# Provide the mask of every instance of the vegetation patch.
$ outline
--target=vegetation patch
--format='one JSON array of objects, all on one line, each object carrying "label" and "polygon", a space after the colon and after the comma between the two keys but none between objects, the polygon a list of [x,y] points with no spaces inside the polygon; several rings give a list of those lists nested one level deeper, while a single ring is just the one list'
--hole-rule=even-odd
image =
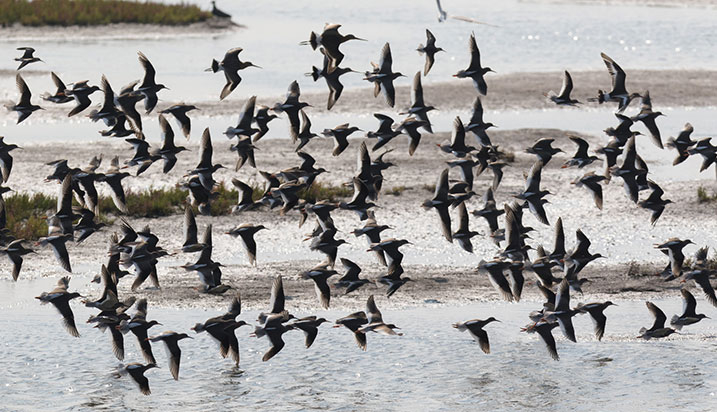
[{"label": "vegetation patch", "polygon": [[26,26],[91,26],[118,23],[152,24],[163,25],[186,25],[207,20],[212,17],[210,12],[204,11],[195,5],[183,4],[164,4],[147,1],[100,0],[0,0],[0,25],[5,26],[20,24]]},{"label": "vegetation patch", "polygon": [[708,203],[712,202],[717,201],[717,194],[713,192],[712,194],[709,194],[705,188],[701,186],[697,188],[697,198],[699,203]]}]

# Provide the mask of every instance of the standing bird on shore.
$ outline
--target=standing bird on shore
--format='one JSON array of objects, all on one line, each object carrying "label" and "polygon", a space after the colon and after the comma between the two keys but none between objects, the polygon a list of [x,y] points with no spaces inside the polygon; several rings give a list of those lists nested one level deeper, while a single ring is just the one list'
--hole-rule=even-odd
[{"label": "standing bird on shore", "polygon": [[237,71],[250,67],[262,68],[248,61],[243,62],[239,59],[239,55],[244,49],[240,47],[230,49],[226,52],[224,57],[220,63],[215,59],[213,59],[210,68],[204,70],[216,73],[219,71],[223,71],[226,79],[226,83],[220,94],[220,99],[221,101],[237,88],[242,79],[239,75]]},{"label": "standing bird on shore", "polygon": [[16,104],[8,104],[4,106],[10,111],[16,111],[18,114],[17,124],[19,124],[31,115],[34,111],[43,109],[39,106],[31,104],[31,93],[29,88],[20,74],[16,74],[16,84],[20,94],[20,101]]},{"label": "standing bird on shore", "polygon": [[215,0],[211,0],[212,7],[211,14],[215,17],[223,19],[231,19],[231,15],[217,8]]},{"label": "standing bird on shore", "polygon": [[423,73],[424,76],[427,76],[433,65],[435,60],[435,54],[440,51],[444,51],[443,49],[435,46],[436,39],[434,35],[426,28],[426,45],[420,44],[416,50],[418,51],[420,55],[426,54],[425,63]]},{"label": "standing bird on shore", "polygon": [[63,324],[67,330],[72,336],[76,337],[80,336],[75,324],[74,315],[69,305],[69,301],[82,295],[76,292],[71,293],[67,290],[69,286],[70,276],[66,276],[59,279],[57,283],[57,287],[50,292],[44,292],[39,296],[35,298],[40,300],[42,304],[51,303],[53,304],[63,317]]},{"label": "standing bird on shore", "polygon": [[374,83],[374,97],[377,97],[382,91],[386,102],[390,107],[394,107],[395,103],[395,90],[393,82],[396,78],[403,76],[400,72],[392,72],[392,57],[389,43],[388,42],[382,47],[381,57],[378,65],[372,62],[373,70],[371,71],[366,71],[364,79]]},{"label": "standing bird on shore", "polygon": [[37,62],[41,62],[41,59],[34,56],[35,49],[31,47],[19,47],[15,50],[19,50],[24,52],[22,56],[13,60],[20,62],[20,64],[16,70],[18,71],[27,65],[31,63]]},{"label": "standing bird on shore", "polygon": [[155,80],[156,71],[151,63],[148,59],[142,52],[138,52],[139,61],[145,72],[142,82],[135,91],[134,94],[144,96],[145,100],[145,114],[149,114],[155,107],[158,101],[157,93],[162,90],[168,88],[162,84],[157,84]]},{"label": "standing bird on shore", "polygon": [[345,42],[351,40],[358,40],[365,41],[365,39],[359,38],[352,34],[345,35],[339,34],[338,29],[342,26],[339,24],[328,24],[327,22],[321,34],[317,34],[312,31],[309,40],[300,42],[299,45],[310,45],[314,51],[322,45],[327,55],[330,59],[330,69],[332,70],[338,67],[345,55],[339,50],[339,46]]},{"label": "standing bird on shore", "polygon": [[179,372],[181,357],[181,350],[178,345],[178,341],[187,338],[194,339],[185,333],[179,333],[172,331],[167,331],[162,334],[146,338],[153,342],[163,341],[166,345],[169,355],[169,365],[171,374],[175,381],[179,379]]},{"label": "standing bird on shore", "polygon": [[564,73],[562,86],[559,94],[555,94],[552,90],[548,92],[545,96],[549,98],[553,102],[558,105],[566,105],[573,106],[582,103],[577,100],[570,97],[573,87],[573,83],[572,78],[567,70]]},{"label": "standing bird on shore", "polygon": [[41,96],[44,100],[59,104],[70,102],[74,99],[66,93],[67,88],[64,82],[60,79],[58,75],[51,71],[51,77],[56,87],[56,91],[55,94],[45,93]]},{"label": "standing bird on shore", "polygon": [[423,97],[423,90],[421,82],[421,75],[418,71],[414,77],[411,93],[411,107],[405,111],[398,114],[403,115],[408,115],[413,116],[420,120],[424,121],[425,123],[422,127],[429,133],[433,133],[433,131],[429,120],[426,113],[436,108],[434,107],[425,105]]},{"label": "standing bird on shore", "polygon": [[598,90],[598,97],[587,99],[590,101],[597,102],[601,104],[605,102],[618,102],[618,108],[617,113],[622,113],[634,98],[641,97],[638,93],[628,93],[625,87],[625,83],[626,75],[623,69],[612,59],[604,53],[600,53],[602,58],[612,79],[612,90],[606,94],[603,90]]},{"label": "standing bird on shore", "polygon": [[472,33],[469,40],[469,50],[471,55],[471,59],[468,68],[460,71],[453,75],[453,77],[462,78],[471,78],[476,89],[483,95],[487,95],[487,85],[484,78],[484,75],[489,72],[495,72],[489,67],[481,67],[480,53],[475,40],[475,34]]},{"label": "standing bird on shore", "polygon": [[166,109],[160,111],[160,114],[172,114],[175,119],[180,126],[185,137],[188,140],[190,136],[191,128],[191,121],[187,114],[190,111],[195,110],[199,110],[195,105],[180,104],[182,103],[173,105]]},{"label": "standing bird on shore", "polygon": [[490,317],[485,320],[476,319],[455,323],[451,326],[461,332],[468,330],[472,337],[477,342],[484,353],[489,354],[490,352],[490,348],[488,335],[483,328],[491,322],[501,322],[493,317]]}]

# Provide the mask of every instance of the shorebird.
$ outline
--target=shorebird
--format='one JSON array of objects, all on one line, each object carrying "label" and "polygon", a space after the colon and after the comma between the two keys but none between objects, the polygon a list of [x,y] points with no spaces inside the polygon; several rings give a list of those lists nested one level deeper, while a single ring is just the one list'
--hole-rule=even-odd
[{"label": "shorebird", "polygon": [[559,356],[557,352],[556,343],[554,338],[552,334],[552,329],[558,326],[557,322],[553,323],[543,322],[545,321],[540,321],[531,324],[524,328],[521,328],[521,332],[535,333],[537,332],[545,344],[548,351],[550,355],[553,359],[557,361],[559,360]]},{"label": "shorebird", "polygon": [[366,137],[371,138],[375,138],[379,141],[372,147],[372,151],[376,151],[386,144],[402,132],[393,129],[392,126],[394,124],[394,120],[389,116],[379,113],[374,113],[374,117],[379,120],[379,126],[377,130],[367,132]]},{"label": "shorebird", "polygon": [[359,73],[349,68],[332,67],[330,63],[330,58],[324,48],[322,47],[319,49],[324,56],[322,68],[320,69],[312,65],[312,73],[306,73],[307,76],[311,76],[315,82],[322,77],[324,78],[329,88],[329,94],[327,102],[327,110],[331,110],[332,108],[340,97],[344,87],[340,81],[340,76],[350,72]]},{"label": "shorebird", "polygon": [[236,214],[245,211],[251,210],[259,206],[259,203],[254,202],[253,197],[254,189],[250,186],[243,182],[235,178],[232,178],[232,185],[238,190],[239,194],[238,203],[232,207],[232,214]]},{"label": "shorebird", "polygon": [[191,121],[187,114],[189,111],[196,110],[200,110],[195,106],[181,103],[173,105],[166,109],[160,111],[160,114],[172,114],[175,119],[180,126],[184,135],[186,139],[189,139],[191,130]]},{"label": "shorebird", "polygon": [[175,165],[177,160],[176,155],[179,153],[188,149],[182,146],[176,146],[174,142],[174,133],[169,123],[161,113],[159,116],[159,120],[161,131],[162,144],[160,148],[152,153],[152,157],[158,157],[162,158],[164,162],[163,169],[163,173],[169,173]]},{"label": "shorebird", "polygon": [[150,145],[145,139],[129,138],[124,140],[131,145],[132,145],[135,152],[131,160],[125,161],[125,167],[139,166],[135,176],[138,176],[148,169],[153,163],[161,158],[158,154],[156,155],[150,153]]},{"label": "shorebird", "polygon": [[162,334],[153,336],[148,338],[146,338],[152,342],[164,341],[169,354],[169,366],[172,377],[177,381],[179,378],[179,372],[181,357],[181,350],[178,345],[178,341],[187,338],[194,339],[185,333],[179,333],[172,331],[167,331]]},{"label": "shorebird", "polygon": [[307,349],[311,347],[317,336],[318,332],[318,327],[323,323],[328,322],[328,320],[324,318],[318,318],[315,316],[310,316],[295,320],[288,325],[294,329],[298,329],[304,332],[305,336],[305,346]]},{"label": "shorebird", "polygon": [[441,230],[445,238],[450,242],[453,240],[452,235],[450,215],[448,209],[453,200],[448,192],[449,188],[448,181],[448,169],[446,168],[440,174],[437,181],[433,198],[424,201],[422,205],[425,209],[435,208],[438,213],[441,223]]},{"label": "shorebird", "polygon": [[79,233],[79,235],[76,240],[76,243],[81,243],[91,235],[107,225],[102,222],[95,222],[95,213],[91,210],[83,208],[77,209],[81,217],[79,222],[74,226],[73,230]]},{"label": "shorebird", "polygon": [[546,95],[550,100],[558,105],[568,105],[573,106],[582,103],[577,100],[570,97],[573,87],[573,83],[572,78],[567,70],[564,71],[563,80],[562,86],[560,92],[556,95],[551,89]]},{"label": "shorebird", "polygon": [[299,101],[300,95],[300,90],[298,82],[295,79],[289,86],[286,99],[283,103],[277,103],[270,109],[273,111],[279,113],[286,113],[289,121],[290,129],[290,134],[294,143],[299,137],[299,112],[305,107],[311,107],[308,103]]},{"label": "shorebird", "polygon": [[662,338],[678,332],[674,329],[669,327],[665,327],[664,325],[667,318],[663,311],[653,303],[649,301],[645,304],[655,319],[653,324],[649,329],[641,328],[639,332],[641,335],[636,338],[642,338],[648,340],[652,338]]},{"label": "shorebird", "polygon": [[690,138],[690,136],[694,129],[690,123],[686,123],[683,130],[679,133],[677,138],[671,137],[667,139],[666,146],[669,148],[673,148],[678,151],[678,155],[673,162],[673,165],[677,165],[685,160],[689,157],[689,149],[697,143]]},{"label": "shorebird", "polygon": [[236,151],[238,158],[235,167],[235,171],[238,171],[244,164],[248,163],[252,167],[256,168],[256,164],[255,160],[254,151],[257,147],[253,145],[251,138],[248,136],[240,137],[236,144],[232,144],[230,147],[230,151]]},{"label": "shorebird", "polygon": [[253,120],[257,125],[259,131],[253,138],[253,142],[256,142],[262,138],[269,131],[268,124],[271,121],[279,117],[275,115],[267,112],[271,109],[267,106],[263,105],[259,105],[256,109],[256,113]]},{"label": "shorebird", "polygon": [[478,266],[478,271],[487,274],[490,281],[493,286],[499,293],[503,299],[509,302],[513,302],[513,295],[509,284],[504,274],[504,270],[510,266],[510,262],[499,260],[495,260],[488,262],[481,260]]},{"label": "shorebird", "polygon": [[339,156],[349,145],[348,136],[357,131],[362,130],[357,127],[353,126],[349,126],[349,122],[338,126],[332,129],[323,129],[322,136],[329,137],[333,136],[335,140],[335,144],[334,149],[332,153],[333,156]]},{"label": "shorebird", "polygon": [[371,282],[367,279],[359,278],[359,275],[362,270],[356,263],[346,258],[339,258],[345,270],[343,275],[333,286],[338,287],[346,288],[345,294],[347,294],[358,289],[364,285]]},{"label": "shorebird", "polygon": [[13,158],[10,154],[11,151],[20,148],[15,144],[7,144],[4,140],[4,136],[0,136],[0,171],[2,175],[2,183],[6,183],[9,178],[10,174],[12,170],[13,162]]},{"label": "shorebird", "polygon": [[655,245],[656,248],[668,255],[670,261],[669,265],[671,277],[666,280],[671,280],[681,276],[683,273],[683,264],[685,260],[685,256],[682,249],[689,244],[693,244],[693,242],[688,239],[682,240],[676,237],[668,239],[665,243]]},{"label": "shorebird", "polygon": [[638,170],[635,166],[636,155],[635,138],[633,135],[628,141],[624,150],[623,157],[623,162],[619,169],[616,165],[610,170],[611,174],[621,177],[624,182],[624,188],[628,196],[633,203],[637,203],[638,199],[639,189],[636,180],[638,174],[645,173]]},{"label": "shorebird", "polygon": [[142,394],[147,395],[151,394],[148,378],[143,375],[148,370],[154,368],[158,368],[157,364],[151,363],[144,365],[140,363],[133,362],[128,364],[124,367],[119,370],[118,375],[120,376],[125,374],[129,374],[138,386]]},{"label": "shorebird", "polygon": [[342,26],[339,24],[328,24],[327,22],[321,34],[317,34],[312,31],[309,40],[300,42],[299,45],[310,45],[314,51],[322,45],[325,50],[327,55],[330,59],[330,68],[336,68],[340,64],[344,57],[344,54],[339,50],[339,46],[343,43],[350,40],[358,40],[365,41],[365,39],[359,38],[352,34],[345,35],[339,34],[338,29]]},{"label": "shorebird", "polygon": [[366,80],[374,83],[374,97],[377,97],[382,91],[386,102],[390,107],[394,107],[395,103],[395,90],[393,82],[396,78],[403,76],[400,72],[392,72],[392,57],[389,43],[388,42],[382,47],[381,57],[378,65],[372,62],[373,70],[365,72],[364,80]]},{"label": "shorebird", "polygon": [[456,240],[461,248],[470,253],[473,253],[473,246],[470,239],[475,236],[480,235],[480,233],[469,230],[469,216],[464,202],[461,202],[458,207],[459,213],[459,227],[457,231],[452,234],[452,238]]},{"label": "shorebird", "polygon": [[673,201],[661,198],[664,192],[656,183],[651,180],[648,180],[648,186],[652,191],[648,198],[638,202],[638,206],[648,209],[652,211],[650,222],[654,226],[664,210],[665,206]]},{"label": "shorebird", "polygon": [[59,279],[57,283],[57,287],[50,292],[44,292],[39,296],[35,298],[40,300],[42,304],[51,303],[53,304],[63,317],[63,324],[67,330],[72,336],[76,337],[80,336],[75,324],[74,315],[69,305],[69,301],[82,295],[76,292],[69,293],[68,290],[70,278],[68,275]]},{"label": "shorebird", "polygon": [[589,313],[594,323],[594,330],[596,338],[600,341],[604,335],[605,327],[607,319],[603,312],[608,306],[618,306],[610,301],[606,301],[601,303],[596,302],[594,303],[580,304],[574,309],[582,314]]},{"label": "shorebird", "polygon": [[598,159],[596,156],[588,156],[588,150],[589,146],[588,142],[581,138],[577,136],[569,136],[570,140],[578,146],[577,150],[574,156],[563,164],[563,168],[574,166],[581,168],[592,163],[594,161]]},{"label": "shorebird", "polygon": [[200,144],[199,157],[199,161],[195,169],[188,173],[192,175],[197,175],[201,184],[206,190],[211,191],[217,182],[213,179],[213,173],[219,169],[224,167],[220,164],[213,164],[212,158],[213,156],[213,147],[208,126],[203,132]]},{"label": "shorebird", "polygon": [[574,181],[570,182],[578,187],[584,187],[588,189],[591,193],[593,197],[595,204],[598,209],[602,210],[603,206],[603,198],[601,182],[608,179],[605,176],[597,175],[592,171],[582,176],[577,178]]},{"label": "shorebird", "polygon": [[[94,122],[101,120],[109,127],[114,127],[118,128],[117,132],[120,132],[119,128],[123,127],[127,117],[117,108],[118,102],[114,92],[107,78],[103,74],[101,81],[101,89],[103,92],[103,101],[102,106],[98,109],[93,109],[87,116]],[[111,135],[106,131],[101,133],[104,135]],[[114,132],[113,136],[123,137]],[[125,137],[132,133],[128,131]],[[58,83],[58,88],[61,86]]]},{"label": "shorebird", "polygon": [[474,215],[483,217],[488,223],[491,235],[495,233],[499,230],[498,217],[506,212],[502,209],[497,209],[495,200],[492,188],[489,187],[486,191],[483,197],[484,205],[482,209],[471,212]]},{"label": "shorebird", "polygon": [[[412,157],[420,142],[421,136],[422,135],[418,132],[418,128],[424,126],[426,122],[411,116],[403,120],[401,124],[399,124],[395,130],[397,132],[401,132],[405,131],[409,138],[409,146],[408,153]],[[372,150],[376,150],[378,145],[376,145]]]},{"label": "shorebird", "polygon": [[89,97],[89,95],[101,89],[97,86],[89,86],[87,80],[73,83],[72,89],[66,89],[65,91],[66,95],[73,97],[76,102],[76,106],[68,113],[68,117],[71,117],[85,110],[92,103]]},{"label": "shorebird", "polygon": [[285,325],[284,323],[294,317],[286,311],[282,311],[282,312],[266,316],[263,322],[263,325],[255,327],[255,331],[250,336],[259,338],[265,336],[267,336],[270,341],[271,345],[270,349],[262,356],[262,361],[266,362],[278,354],[285,345],[282,337],[284,333],[295,328],[291,324]]},{"label": "shorebird", "polygon": [[236,321],[236,319],[241,313],[241,299],[238,293],[233,299],[228,310],[225,314],[207,319],[204,323],[197,323],[191,329],[198,333],[206,331],[211,337],[219,343],[220,347],[220,355],[224,358],[230,356],[235,361],[235,365],[239,366],[240,358],[238,341],[234,331],[240,327],[248,324],[243,321]]},{"label": "shorebird", "polygon": [[222,100],[228,96],[238,86],[242,79],[239,75],[237,71],[250,67],[262,68],[248,61],[242,62],[239,58],[239,54],[244,50],[240,47],[230,49],[226,52],[221,62],[219,62],[215,59],[213,59],[210,67],[204,71],[209,71],[216,73],[219,71],[223,71],[226,79],[226,83],[220,94],[220,100]]},{"label": "shorebird", "polygon": [[525,233],[534,229],[522,226],[522,207],[518,203],[514,202],[511,204],[504,204],[505,216],[505,223],[504,238],[507,242],[507,244],[499,256],[506,257],[514,261],[522,261],[527,259],[527,251],[531,247],[525,244],[524,238]]},{"label": "shorebird", "polygon": [[435,59],[435,54],[440,51],[445,51],[445,50],[435,45],[436,39],[434,35],[426,28],[426,45],[420,44],[416,50],[418,51],[420,55],[426,54],[425,63],[423,73],[424,76],[427,76],[434,63]]},{"label": "shorebird", "polygon": [[16,104],[8,104],[4,106],[10,111],[16,111],[18,114],[17,124],[23,121],[31,115],[34,111],[43,109],[39,106],[31,104],[31,93],[29,88],[19,72],[16,76],[16,84],[20,94],[20,101]]},{"label": "shorebird", "polygon": [[328,309],[330,302],[330,289],[327,282],[330,277],[337,274],[336,270],[328,269],[327,264],[319,264],[319,265],[300,274],[303,279],[310,279],[314,282],[315,290],[318,299],[324,309]]},{"label": "shorebird", "polygon": [[539,160],[534,163],[526,179],[525,190],[521,193],[513,197],[523,200],[528,203],[527,204],[532,214],[543,224],[549,225],[548,219],[543,205],[546,201],[542,198],[551,193],[548,191],[540,190],[541,172],[544,164]]},{"label": "shorebird", "polygon": [[349,202],[341,201],[338,206],[342,209],[355,211],[361,221],[366,220],[369,218],[367,210],[377,205],[376,204],[367,200],[370,194],[370,190],[365,183],[355,176],[352,180],[354,192],[352,197]]},{"label": "shorebird", "polygon": [[41,96],[44,100],[59,104],[70,102],[74,99],[65,92],[67,88],[63,81],[59,77],[58,75],[51,71],[51,77],[56,87],[56,90],[55,94],[45,93]]},{"label": "shorebird", "polygon": [[13,59],[21,63],[20,64],[17,69],[17,71],[21,70],[22,68],[31,63],[37,62],[41,62],[41,59],[34,56],[35,49],[31,47],[20,47],[15,50],[19,50],[23,51],[23,55],[18,58]]},{"label": "shorebird", "polygon": [[312,138],[319,136],[311,131],[311,123],[308,117],[302,109],[300,112],[301,116],[301,129],[297,136],[296,140],[299,140],[299,144],[295,150],[297,153],[305,146],[309,143]]},{"label": "shorebird", "polygon": [[600,104],[607,102],[615,102],[619,103],[617,112],[622,113],[634,98],[641,97],[638,93],[628,93],[625,87],[625,83],[626,75],[624,71],[617,63],[604,53],[600,53],[602,58],[612,79],[612,90],[606,94],[603,90],[598,90],[598,97],[589,99],[589,101],[596,101]]},{"label": "shorebird", "polygon": [[454,77],[461,78],[471,78],[476,89],[483,95],[487,95],[487,85],[484,79],[484,75],[489,72],[495,72],[489,67],[481,67],[480,53],[475,40],[475,34],[472,33],[469,40],[469,49],[471,56],[471,60],[468,67],[464,70],[461,70],[452,76]]},{"label": "shorebird", "polygon": [[481,349],[484,353],[489,354],[490,352],[490,348],[488,335],[483,328],[491,322],[501,322],[493,317],[490,317],[484,320],[474,319],[463,322],[454,323],[452,326],[462,332],[468,330],[475,341],[478,342]]},{"label": "shorebird", "polygon": [[446,145],[436,144],[443,152],[452,154],[457,157],[462,158],[467,156],[471,152],[476,150],[476,148],[465,144],[465,129],[461,120],[457,115],[453,122],[450,145]]},{"label": "shorebird", "polygon": [[366,311],[368,324],[358,330],[363,333],[372,332],[388,335],[395,335],[402,336],[403,334],[395,331],[395,329],[401,329],[393,324],[386,324],[383,319],[382,315],[375,302],[373,295],[370,295],[366,304]]},{"label": "shorebird", "polygon": [[606,146],[599,148],[595,150],[596,153],[601,154],[605,156],[604,163],[605,163],[604,176],[606,177],[606,181],[610,183],[612,175],[610,171],[616,165],[618,156],[622,154],[623,150],[620,144],[616,139],[612,139]]},{"label": "shorebird", "polygon": [[640,113],[632,118],[632,122],[641,121],[649,131],[654,144],[662,150],[663,146],[661,139],[660,132],[656,124],[655,119],[660,116],[664,116],[663,112],[654,112],[652,109],[651,99],[648,90],[641,96],[642,100],[642,105]]},{"label": "shorebird", "polygon": [[423,91],[420,72],[417,72],[414,78],[411,91],[411,106],[405,111],[398,114],[403,115],[408,115],[413,116],[420,120],[424,121],[425,123],[422,127],[429,133],[434,133],[427,115],[427,112],[435,109],[435,107],[425,105],[423,95]]},{"label": "shorebird", "polygon": [[246,251],[250,264],[256,265],[256,260],[257,246],[253,236],[259,231],[267,228],[262,225],[243,224],[232,229],[225,233],[235,237],[241,237],[243,247]]},{"label": "shorebird", "polygon": [[526,151],[528,153],[535,154],[538,158],[542,162],[545,167],[554,155],[560,152],[563,152],[562,149],[552,147],[552,143],[553,143],[555,139],[549,138],[541,138],[534,143],[533,146],[529,147]]},{"label": "shorebird", "polygon": [[120,171],[119,163],[119,159],[116,155],[112,160],[110,166],[106,172],[98,176],[98,180],[106,182],[111,190],[111,196],[115,205],[119,211],[125,214],[129,213],[126,203],[126,199],[124,190],[122,186],[121,180],[131,175],[128,173]]},{"label": "shorebird", "polygon": [[254,112],[255,108],[256,96],[251,96],[245,103],[240,113],[238,122],[236,127],[228,127],[224,133],[229,139],[236,137],[250,137],[261,130],[252,127],[252,122],[254,118]]},{"label": "shorebird", "polygon": [[675,315],[671,318],[670,325],[677,330],[681,330],[683,326],[694,324],[705,318],[709,319],[709,317],[703,314],[696,314],[696,305],[697,303],[695,298],[688,290],[683,288],[681,291],[683,302],[683,313],[680,315]]},{"label": "shorebird", "polygon": [[137,88],[134,93],[137,95],[142,95],[145,99],[145,114],[149,114],[155,107],[158,101],[157,93],[162,90],[168,88],[162,84],[157,84],[155,80],[156,71],[148,59],[142,52],[138,52],[139,63],[142,65],[145,72],[142,82]]},{"label": "shorebird", "polygon": [[212,7],[211,14],[215,17],[222,19],[230,19],[231,15],[221,10],[216,7],[215,0],[211,0]]},{"label": "shorebird", "polygon": [[[703,161],[700,168],[700,173],[710,167],[713,163],[717,163],[717,146],[711,145],[711,138],[707,137],[699,140],[694,148],[688,150],[689,155],[699,154],[703,157]],[[715,169],[717,175],[717,166]]]},{"label": "shorebird", "polygon": [[[23,256],[30,253],[36,253],[31,249],[26,248],[22,245],[25,241],[23,238],[10,241],[7,245],[0,246],[0,254],[6,254],[12,263],[13,264],[12,275],[14,281],[17,281],[22,267],[23,260]],[[0,204],[3,208],[4,213],[4,201],[0,201]]]},{"label": "shorebird", "polygon": [[359,330],[362,326],[367,324],[368,322],[365,312],[359,311],[338,319],[335,322],[334,328],[343,326],[353,332],[355,340],[360,349],[366,352],[367,343],[365,334]]},{"label": "shorebird", "polygon": [[[369,246],[372,244],[381,242],[380,233],[391,228],[387,225],[378,225],[373,212],[368,212],[368,218],[363,227],[352,231],[353,234],[357,237],[364,235],[366,235]],[[387,266],[387,263],[383,251],[377,251],[376,255],[379,261],[383,266]]]},{"label": "shorebird", "polygon": [[472,132],[480,145],[486,147],[493,147],[490,139],[486,132],[487,129],[496,126],[492,123],[483,121],[483,117],[484,111],[480,97],[477,95],[473,105],[472,116],[467,125],[465,125],[465,130]]},{"label": "shorebird", "polygon": [[147,300],[143,298],[137,301],[135,315],[128,321],[123,321],[117,327],[118,330],[125,332],[130,331],[136,336],[142,353],[146,361],[152,364],[156,364],[156,361],[152,352],[150,341],[148,339],[148,329],[154,326],[162,324],[155,320],[147,321]]}]

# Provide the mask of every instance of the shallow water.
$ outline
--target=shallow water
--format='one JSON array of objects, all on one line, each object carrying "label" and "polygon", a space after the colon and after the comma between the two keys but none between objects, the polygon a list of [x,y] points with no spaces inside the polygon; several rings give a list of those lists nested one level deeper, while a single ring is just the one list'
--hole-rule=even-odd
[{"label": "shallow water", "polygon": [[[646,341],[634,339],[640,327],[650,326],[652,319],[642,301],[617,301],[619,306],[609,308],[606,336],[601,343],[592,337],[592,324],[588,316],[575,317],[578,344],[557,337],[560,362],[553,361],[537,336],[518,332],[528,322],[527,313],[540,305],[536,302],[509,303],[493,302],[454,307],[429,304],[422,308],[395,309],[382,297],[376,300],[386,320],[400,326],[404,336],[368,335],[368,352],[358,350],[349,331],[323,325],[314,346],[306,351],[303,346],[303,335],[295,331],[285,335],[287,346],[272,360],[263,364],[260,359],[269,342],[248,337],[250,327],[238,329],[242,360],[238,370],[230,361],[222,359],[208,334],[195,335],[188,327],[226,310],[222,302],[216,310],[178,310],[149,306],[149,317],[164,323],[153,331],[171,330],[191,333],[194,339],[179,342],[183,352],[179,382],[172,381],[164,352],[154,345],[160,368],[147,372],[153,395],[143,397],[128,377],[117,379],[111,375],[118,362],[111,353],[108,337],[82,323],[92,312],[78,304],[72,304],[82,337],[74,338],[65,333],[55,308],[39,305],[32,297],[53,284],[55,279],[42,279],[14,284],[0,283],[1,306],[0,333],[3,356],[3,372],[0,376],[0,395],[7,410],[35,410],[40,403],[47,410],[168,410],[226,410],[237,407],[258,410],[474,410],[479,407],[489,410],[669,410],[707,411],[716,409],[717,361],[713,356],[717,326],[709,319],[684,330],[683,334],[670,339]],[[492,354],[484,355],[469,335],[450,328],[453,322],[494,316],[503,322],[488,325]],[[125,338],[126,362],[142,361],[131,333]],[[681,310],[679,300],[655,301],[669,316]],[[312,312],[331,321],[347,313],[332,311]],[[698,310],[715,316],[715,311],[699,295]],[[257,311],[246,311],[239,317],[252,323]],[[77,278],[71,290],[85,287],[87,279]]]}]

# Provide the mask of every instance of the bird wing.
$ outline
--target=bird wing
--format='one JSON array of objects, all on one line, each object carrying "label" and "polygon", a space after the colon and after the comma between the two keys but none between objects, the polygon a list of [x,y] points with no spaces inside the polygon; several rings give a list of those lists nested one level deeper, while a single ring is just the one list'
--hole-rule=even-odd
[{"label": "bird wing", "polygon": [[655,318],[653,325],[649,330],[654,330],[664,328],[664,325],[667,318],[663,311],[661,309],[651,302],[646,302],[647,308],[652,314]]},{"label": "bird wing", "polygon": [[272,286],[270,302],[271,312],[269,313],[280,313],[284,310],[285,298],[282,278],[279,274],[275,279]]}]

